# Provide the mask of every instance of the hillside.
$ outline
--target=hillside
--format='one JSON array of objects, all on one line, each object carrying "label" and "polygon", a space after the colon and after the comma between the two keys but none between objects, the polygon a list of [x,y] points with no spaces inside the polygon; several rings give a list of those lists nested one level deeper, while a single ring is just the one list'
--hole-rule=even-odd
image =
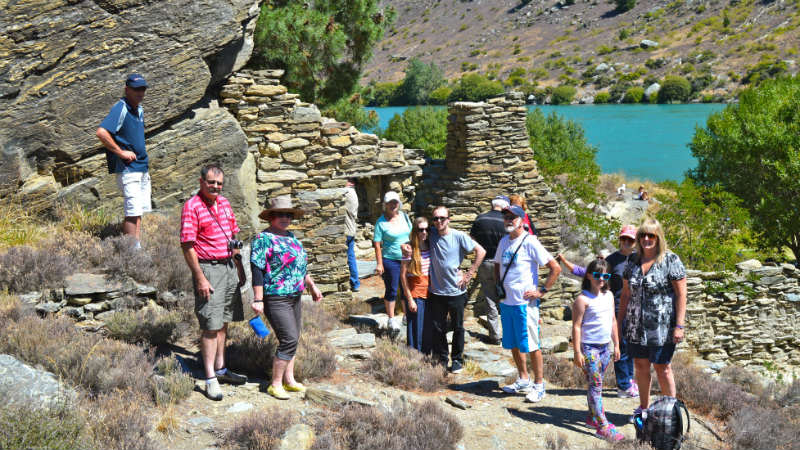
[{"label": "hillside", "polygon": [[[800,15],[797,1],[715,0],[639,0],[632,10],[618,13],[614,2],[593,0],[473,0],[394,0],[384,2],[397,10],[397,22],[378,45],[365,81],[387,82],[401,80],[409,58],[417,57],[427,62],[435,62],[451,80],[473,70],[504,81],[509,85],[536,85],[540,87],[571,84],[579,87],[578,98],[628,83],[645,86],[670,74],[686,76],[706,96],[731,97],[748,82],[782,72],[797,73]],[[643,40],[652,41],[658,45],[645,48]]]}]

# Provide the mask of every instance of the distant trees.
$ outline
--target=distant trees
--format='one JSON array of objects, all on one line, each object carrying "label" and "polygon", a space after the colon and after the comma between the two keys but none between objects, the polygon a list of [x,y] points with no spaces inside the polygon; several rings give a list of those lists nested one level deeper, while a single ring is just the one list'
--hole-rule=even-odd
[{"label": "distant trees", "polygon": [[422,105],[427,104],[431,93],[436,89],[446,83],[441,69],[433,62],[428,64],[417,58],[412,58],[409,62],[406,69],[404,79],[398,88],[397,97],[397,103],[404,105]]},{"label": "distant trees", "polygon": [[445,108],[422,107],[407,108],[401,115],[396,115],[390,120],[389,124],[382,137],[402,143],[409,148],[419,148],[424,149],[427,156],[436,159],[444,158],[447,135],[447,112]]},{"label": "distant trees", "polygon": [[463,76],[454,86],[448,101],[481,101],[487,98],[502,94],[504,90],[503,84],[499,81],[489,80],[486,76],[475,73],[471,73]]},{"label": "distant trees", "polygon": [[562,85],[553,89],[550,102],[555,105],[566,104],[570,104],[575,96],[577,91],[575,87],[568,85]]},{"label": "distant trees", "polygon": [[636,0],[614,0],[614,2],[616,6],[616,10],[622,13],[630,10],[633,9],[636,3]]},{"label": "distant trees", "polygon": [[658,99],[659,103],[669,103],[674,101],[681,102],[687,101],[692,91],[690,82],[685,77],[672,75],[665,78],[658,93]]},{"label": "distant trees", "polygon": [[378,0],[317,0],[313,2],[300,2],[289,0],[263,0],[254,36],[255,48],[251,65],[260,68],[280,68],[286,71],[283,81],[292,91],[299,92],[305,101],[328,105],[350,96],[356,91],[363,68],[372,55],[373,47],[382,37],[385,29],[394,21],[395,13],[392,7],[381,11]]},{"label": "distant trees", "polygon": [[689,176],[703,186],[719,186],[741,198],[752,216],[754,230],[761,233],[759,243],[780,248],[784,245],[790,248],[796,257],[800,257],[800,209],[796,206],[800,195],[800,98],[800,77],[764,81],[759,87],[747,89],[741,93],[738,104],[731,104],[722,111],[709,117],[705,128],[697,128],[689,148],[698,161],[697,168],[689,172]]}]

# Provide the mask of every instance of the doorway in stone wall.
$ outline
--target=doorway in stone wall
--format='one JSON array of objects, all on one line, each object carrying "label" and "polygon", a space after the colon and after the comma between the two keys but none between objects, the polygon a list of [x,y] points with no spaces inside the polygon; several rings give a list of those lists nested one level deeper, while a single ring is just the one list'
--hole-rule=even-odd
[{"label": "doorway in stone wall", "polygon": [[373,236],[375,224],[383,213],[383,195],[390,189],[388,177],[378,175],[375,176],[355,177],[357,181],[356,190],[359,202],[359,208],[357,222],[356,247],[356,256],[359,261],[374,261],[375,257],[373,247]]}]

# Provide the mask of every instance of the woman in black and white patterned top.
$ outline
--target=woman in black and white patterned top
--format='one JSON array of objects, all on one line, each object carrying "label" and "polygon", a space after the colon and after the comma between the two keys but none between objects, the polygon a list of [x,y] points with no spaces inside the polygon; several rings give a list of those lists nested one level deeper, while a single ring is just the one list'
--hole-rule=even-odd
[{"label": "woman in black and white patterned top", "polygon": [[686,270],[679,257],[668,250],[661,224],[656,220],[648,219],[639,227],[636,237],[636,257],[629,261],[623,273],[623,289],[621,295],[618,322],[622,328],[621,333],[629,343],[628,352],[634,359],[635,376],[640,395],[640,406],[635,413],[649,406],[649,390],[651,381],[650,364],[654,367],[663,394],[672,397],[676,395],[675,383],[670,363],[677,344],[683,341],[686,309]]}]

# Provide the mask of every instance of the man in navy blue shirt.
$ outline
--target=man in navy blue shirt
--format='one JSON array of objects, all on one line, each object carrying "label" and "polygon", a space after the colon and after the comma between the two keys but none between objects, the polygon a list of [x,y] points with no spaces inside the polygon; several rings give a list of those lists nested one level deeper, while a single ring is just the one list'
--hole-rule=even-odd
[{"label": "man in navy blue shirt", "polygon": [[125,219],[123,225],[123,233],[135,237],[139,248],[141,220],[142,213],[151,211],[151,191],[148,156],[145,147],[145,139],[142,103],[148,84],[140,74],[130,74],[125,81],[125,95],[112,108],[95,133],[106,149],[106,155],[109,173],[116,173],[117,183],[123,194]]}]

